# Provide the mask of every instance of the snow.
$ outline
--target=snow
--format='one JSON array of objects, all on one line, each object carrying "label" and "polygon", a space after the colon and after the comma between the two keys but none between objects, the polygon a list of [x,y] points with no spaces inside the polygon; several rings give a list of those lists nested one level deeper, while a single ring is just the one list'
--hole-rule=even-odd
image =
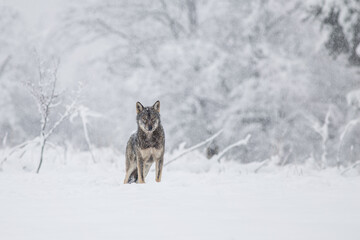
[{"label": "snow", "polygon": [[[318,171],[306,166],[273,167],[263,168],[255,175],[254,170],[260,165],[255,163],[244,165],[225,160],[220,163],[205,159],[200,152],[193,152],[174,162],[164,169],[162,183],[155,183],[154,172],[150,172],[145,184],[123,185],[124,169],[123,156],[114,162],[104,161],[94,165],[89,155],[71,154],[73,158],[66,163],[45,161],[40,175],[10,167],[14,161],[7,163],[0,175],[0,233],[1,239],[11,240],[20,239],[154,239],[332,239],[360,239],[360,190],[359,174],[341,176],[336,168]],[[109,158],[105,153],[104,158]]]}]

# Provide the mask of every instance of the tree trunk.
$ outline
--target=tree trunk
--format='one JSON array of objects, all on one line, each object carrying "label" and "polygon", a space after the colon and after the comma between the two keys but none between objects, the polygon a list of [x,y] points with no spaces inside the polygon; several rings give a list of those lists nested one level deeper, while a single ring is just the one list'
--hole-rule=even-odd
[{"label": "tree trunk", "polygon": [[46,143],[46,139],[44,138],[42,138],[41,143],[41,149],[40,156],[40,160],[37,170],[37,174],[38,174],[42,165],[43,160],[43,156],[44,150]]}]

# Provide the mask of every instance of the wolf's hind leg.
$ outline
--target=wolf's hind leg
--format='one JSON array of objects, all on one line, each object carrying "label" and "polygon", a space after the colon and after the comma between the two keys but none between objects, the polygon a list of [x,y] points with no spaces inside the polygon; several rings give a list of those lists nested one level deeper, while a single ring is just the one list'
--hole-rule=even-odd
[{"label": "wolf's hind leg", "polygon": [[130,183],[136,183],[138,179],[138,174],[137,169],[134,169],[134,170],[130,175],[128,182],[128,183],[132,184]]},{"label": "wolf's hind leg", "polygon": [[124,180],[124,184],[125,184],[129,183],[130,177],[132,177],[133,176],[133,172],[138,169],[136,169],[136,164],[132,163],[132,165],[130,162],[128,166],[126,166],[126,175]]}]

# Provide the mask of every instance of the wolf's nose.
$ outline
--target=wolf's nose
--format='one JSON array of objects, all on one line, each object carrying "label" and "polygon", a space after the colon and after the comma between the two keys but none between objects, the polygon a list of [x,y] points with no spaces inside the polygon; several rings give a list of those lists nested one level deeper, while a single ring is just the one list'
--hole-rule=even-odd
[{"label": "wolf's nose", "polygon": [[152,126],[150,125],[148,128],[149,132],[150,131],[152,130]]}]

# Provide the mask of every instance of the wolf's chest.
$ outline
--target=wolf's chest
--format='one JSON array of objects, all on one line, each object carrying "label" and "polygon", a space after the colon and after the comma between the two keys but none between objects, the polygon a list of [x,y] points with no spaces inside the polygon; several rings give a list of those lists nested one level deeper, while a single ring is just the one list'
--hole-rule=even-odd
[{"label": "wolf's chest", "polygon": [[152,147],[144,149],[139,150],[142,157],[145,160],[149,160],[152,156],[152,160],[154,160],[160,158],[160,157],[162,153],[162,149],[159,149]]}]

